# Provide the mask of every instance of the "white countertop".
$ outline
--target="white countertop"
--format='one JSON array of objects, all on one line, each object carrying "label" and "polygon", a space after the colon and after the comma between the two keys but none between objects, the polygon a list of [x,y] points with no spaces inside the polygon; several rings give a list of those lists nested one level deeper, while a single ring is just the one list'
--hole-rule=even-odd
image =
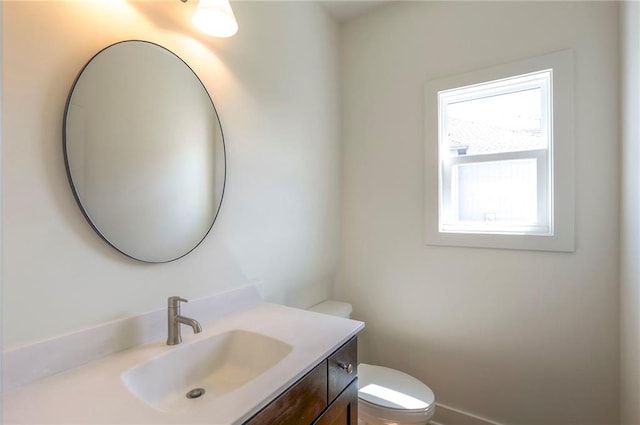
[{"label": "white countertop", "polygon": [[123,351],[89,364],[60,373],[4,393],[2,423],[7,424],[185,424],[189,423],[226,424],[241,424],[253,415],[363,328],[365,323],[269,303],[260,303],[254,307],[202,324],[203,332],[194,336],[188,327],[183,327],[183,345],[192,343],[232,330],[239,329],[263,334],[290,344],[294,348],[285,358],[245,386],[212,400],[203,400],[188,411],[174,412],[162,412],[140,400],[128,390],[121,378],[123,373],[145,361],[181,346],[167,346],[164,340]]}]

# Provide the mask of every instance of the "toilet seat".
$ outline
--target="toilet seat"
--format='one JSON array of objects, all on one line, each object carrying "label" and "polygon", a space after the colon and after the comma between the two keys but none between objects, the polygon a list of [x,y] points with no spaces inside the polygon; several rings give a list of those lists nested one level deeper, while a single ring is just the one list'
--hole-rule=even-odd
[{"label": "toilet seat", "polygon": [[433,415],[435,408],[435,398],[431,389],[419,380],[405,373],[389,368],[361,363],[358,367],[358,394],[360,409],[364,413],[389,420],[396,420],[402,423],[424,423]]}]

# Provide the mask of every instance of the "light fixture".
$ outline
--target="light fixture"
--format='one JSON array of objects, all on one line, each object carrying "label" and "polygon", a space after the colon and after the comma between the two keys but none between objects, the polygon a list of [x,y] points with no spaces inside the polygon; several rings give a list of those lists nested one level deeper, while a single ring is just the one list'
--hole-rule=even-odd
[{"label": "light fixture", "polygon": [[[235,34],[238,29],[238,25],[231,7],[228,0],[199,0],[195,11],[192,17],[192,22],[196,28],[208,35],[216,37],[229,37]],[[185,2],[188,0],[181,0]]]}]

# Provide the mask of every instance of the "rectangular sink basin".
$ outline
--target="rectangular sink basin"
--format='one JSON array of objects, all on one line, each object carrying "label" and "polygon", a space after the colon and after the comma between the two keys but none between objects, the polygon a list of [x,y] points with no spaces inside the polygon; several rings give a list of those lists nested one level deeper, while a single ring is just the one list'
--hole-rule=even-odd
[{"label": "rectangular sink basin", "polygon": [[168,348],[166,353],[153,358],[125,372],[122,376],[122,380],[131,393],[158,410],[177,412],[200,406],[245,385],[275,365],[289,354],[293,347],[285,342],[257,333],[241,330],[233,330],[200,341]]}]

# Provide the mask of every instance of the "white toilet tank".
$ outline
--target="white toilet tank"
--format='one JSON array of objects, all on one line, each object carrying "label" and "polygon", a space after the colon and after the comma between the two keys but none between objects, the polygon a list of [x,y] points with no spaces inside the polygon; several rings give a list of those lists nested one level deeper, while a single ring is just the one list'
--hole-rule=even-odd
[{"label": "white toilet tank", "polygon": [[351,318],[352,309],[352,305],[348,303],[344,302],[337,301],[331,300],[326,300],[326,301],[319,303],[308,309],[308,310],[320,313],[346,318]]}]

